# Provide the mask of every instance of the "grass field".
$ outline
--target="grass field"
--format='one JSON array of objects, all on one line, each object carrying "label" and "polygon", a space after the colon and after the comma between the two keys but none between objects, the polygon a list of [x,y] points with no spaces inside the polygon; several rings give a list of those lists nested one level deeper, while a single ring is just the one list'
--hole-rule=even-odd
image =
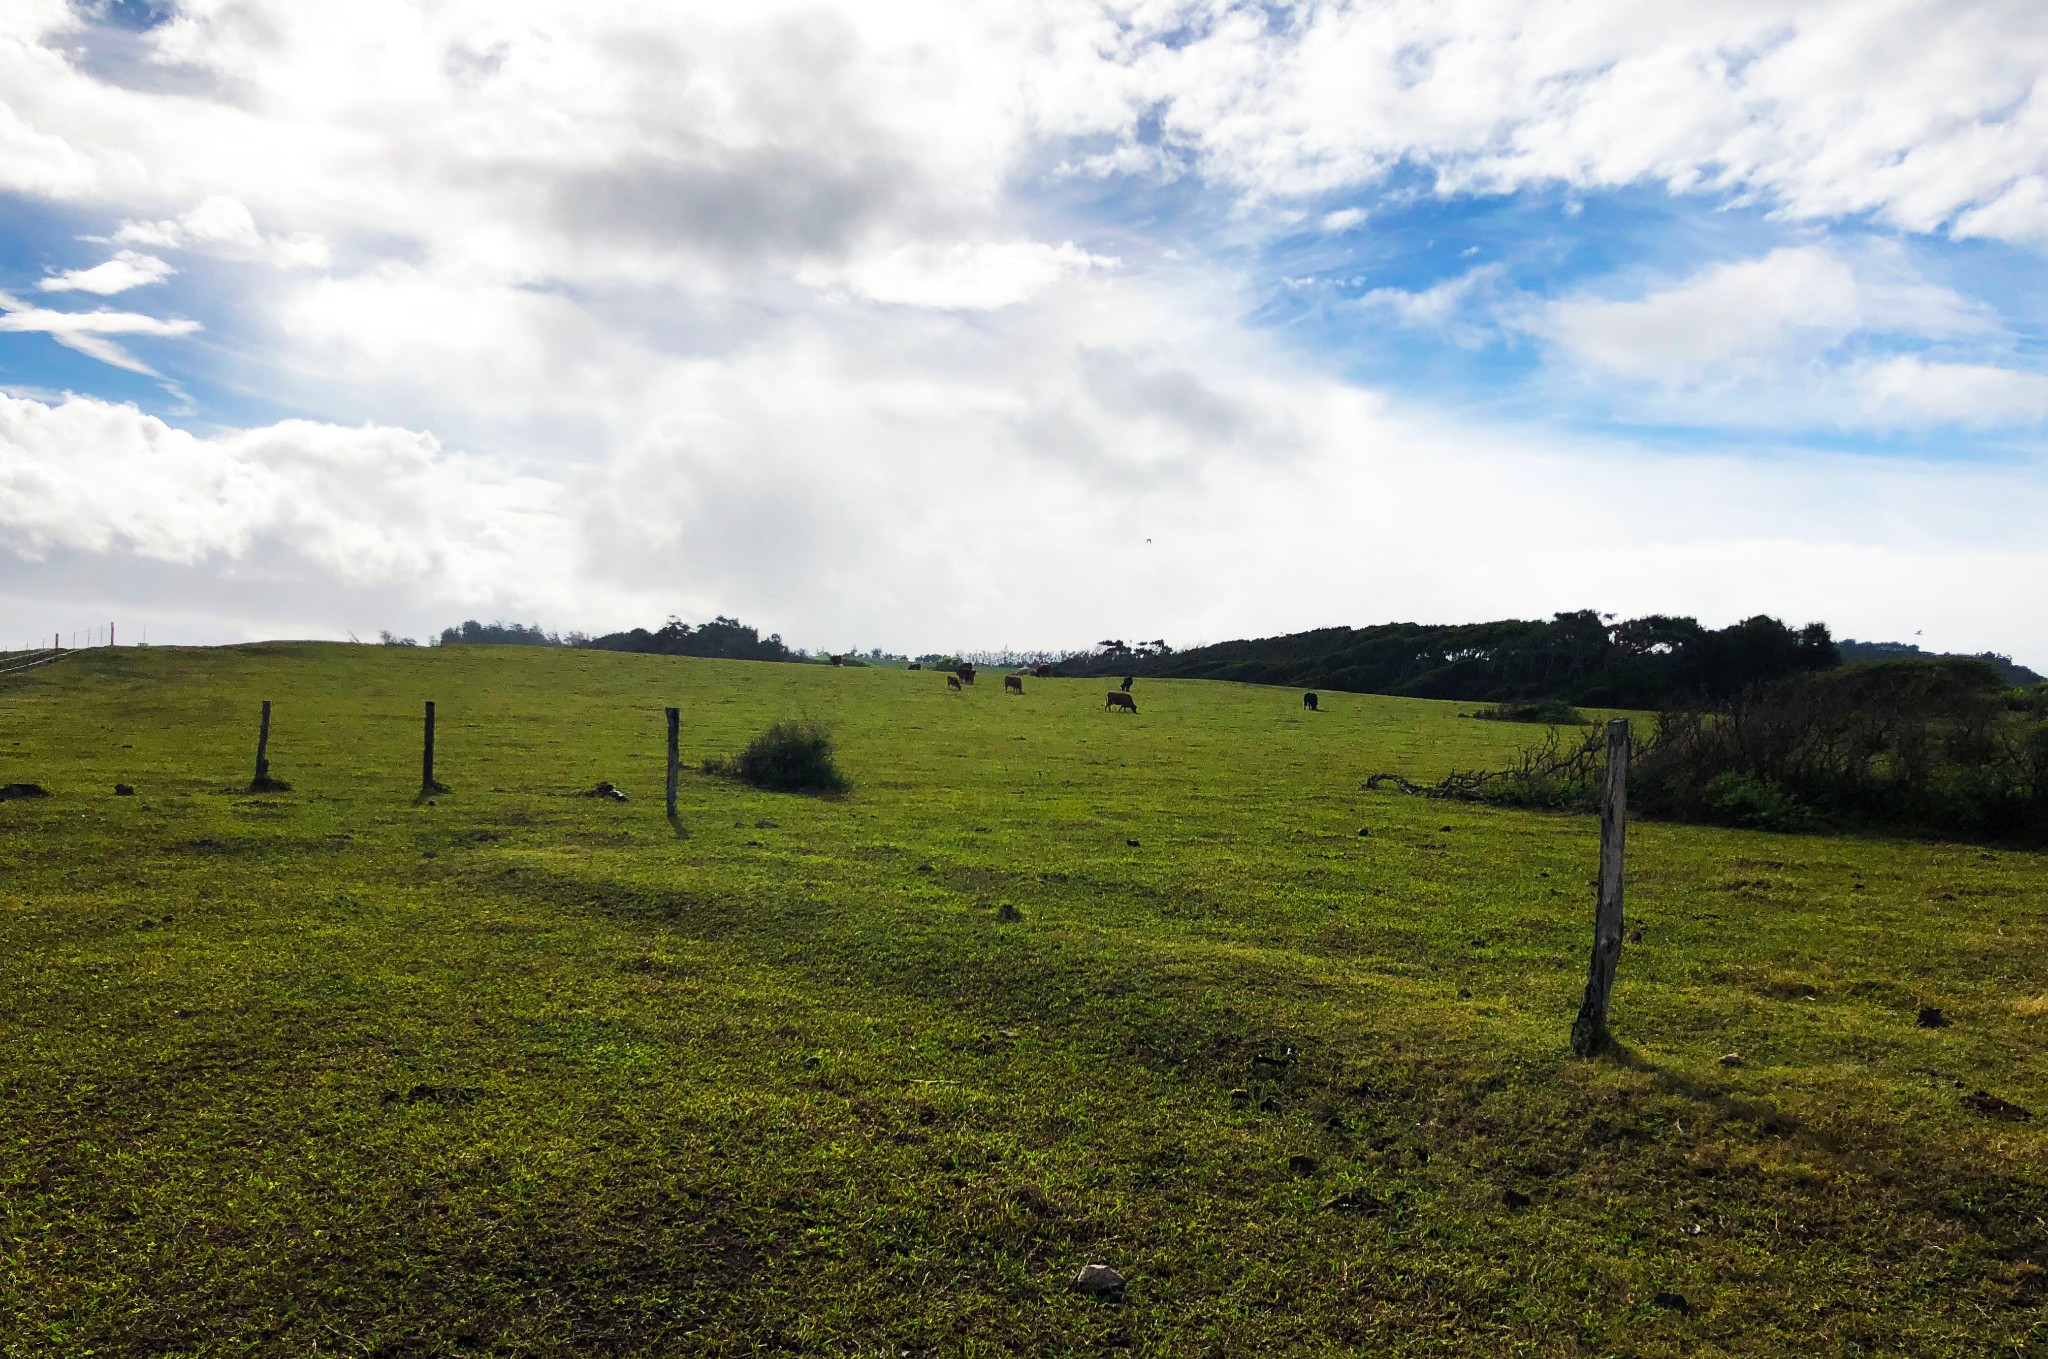
[{"label": "grass field", "polygon": [[[1370,772],[1431,776],[1497,758],[1535,732],[1458,718],[1455,705],[1332,694],[1310,715],[1291,690],[1141,681],[1139,716],[1102,712],[1099,681],[946,692],[938,675],[516,648],[415,650],[299,645],[85,652],[0,684],[0,780],[42,783],[54,796],[0,805],[0,1354],[435,1355],[2048,1354],[2048,883],[2041,854],[1642,824],[1631,829],[1630,925],[1613,1015],[1624,1057],[1582,1064],[1565,1051],[1590,939],[1593,821],[1362,792]],[[681,706],[686,764],[730,751],[778,717],[831,723],[856,789],[842,801],[766,795],[686,772],[679,836],[661,815],[662,706]],[[442,797],[416,804],[420,701],[438,701]],[[276,701],[271,764],[291,793],[248,796],[258,703]],[[1088,1301],[1065,1286],[1091,1260],[1128,1276],[1121,1300]],[[574,795],[604,778],[632,795],[625,804]],[[1978,1090],[2042,1116],[1993,1116]]]}]

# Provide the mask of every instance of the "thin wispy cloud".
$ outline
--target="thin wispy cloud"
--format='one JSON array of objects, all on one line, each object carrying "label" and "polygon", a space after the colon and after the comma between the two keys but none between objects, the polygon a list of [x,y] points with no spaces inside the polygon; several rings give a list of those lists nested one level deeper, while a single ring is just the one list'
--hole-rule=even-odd
[{"label": "thin wispy cloud", "polygon": [[0,292],[0,333],[45,334],[58,343],[112,366],[152,377],[160,374],[108,337],[119,336],[183,337],[199,331],[200,323],[189,320],[165,320],[136,313],[106,310],[83,312],[59,311],[26,304]]}]

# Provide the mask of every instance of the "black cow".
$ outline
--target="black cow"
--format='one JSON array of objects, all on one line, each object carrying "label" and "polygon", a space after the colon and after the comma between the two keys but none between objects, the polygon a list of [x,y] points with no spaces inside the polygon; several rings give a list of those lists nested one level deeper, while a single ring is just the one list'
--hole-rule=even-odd
[{"label": "black cow", "polygon": [[1304,707],[1310,711],[1319,711],[1319,700],[1316,692],[1306,692],[1303,696]]},{"label": "black cow", "polygon": [[1127,674],[1123,679],[1121,685],[1121,691],[1127,693],[1131,691],[1134,683],[1135,676]]}]

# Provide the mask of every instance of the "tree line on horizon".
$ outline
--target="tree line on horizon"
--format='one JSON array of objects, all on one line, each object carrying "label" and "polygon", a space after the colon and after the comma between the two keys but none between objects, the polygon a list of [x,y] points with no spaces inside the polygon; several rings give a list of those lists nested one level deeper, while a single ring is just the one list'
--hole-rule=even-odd
[{"label": "tree line on horizon", "polygon": [[[1260,639],[1242,639],[1176,651],[1162,640],[1132,644],[1112,640],[1066,656],[1033,652],[1029,660],[1052,662],[1059,675],[1214,679],[1305,688],[1494,703],[1553,700],[1594,707],[1657,708],[1688,699],[1723,699],[1775,680],[1869,661],[1935,658],[1912,644],[1835,641],[1823,623],[1796,628],[1763,614],[1720,629],[1705,628],[1691,617],[1654,615],[1620,621],[1590,610],[1557,613],[1549,620],[1510,620],[1454,625],[1403,623],[1327,628]],[[601,635],[551,632],[531,624],[469,620],[443,630],[433,644],[574,647],[649,654],[804,663],[817,659],[726,615],[694,626],[672,616],[658,629],[635,628]],[[1999,654],[1979,655],[2013,685],[2039,684],[2043,677]],[[917,658],[933,668],[951,668],[935,654]],[[849,652],[850,665],[871,660]],[[385,632],[389,644],[412,644]]]},{"label": "tree line on horizon", "polygon": [[1161,678],[1195,678],[1464,701],[1505,702],[1552,699],[1593,707],[1656,708],[1682,696],[1724,697],[1788,675],[1835,668],[1843,659],[1825,624],[1815,622],[1796,629],[1763,614],[1717,630],[1704,627],[1691,617],[1656,615],[1622,621],[1588,610],[1558,613],[1548,620],[1508,620],[1462,625],[1391,623],[1360,628],[1334,627],[1262,639],[1233,640],[1178,652],[1125,650],[1069,659],[1056,672],[1073,675],[1133,674]]}]

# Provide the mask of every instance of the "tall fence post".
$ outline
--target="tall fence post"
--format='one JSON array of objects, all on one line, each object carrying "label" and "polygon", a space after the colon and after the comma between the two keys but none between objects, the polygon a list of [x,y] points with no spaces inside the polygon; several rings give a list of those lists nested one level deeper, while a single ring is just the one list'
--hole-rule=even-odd
[{"label": "tall fence post", "polygon": [[251,787],[260,789],[269,783],[269,766],[267,756],[267,747],[271,724],[272,704],[270,700],[263,700],[262,705],[255,765],[255,772]]},{"label": "tall fence post", "polygon": [[667,707],[665,711],[666,717],[666,815],[672,822],[677,816],[677,802],[680,766],[679,761],[679,707]]},{"label": "tall fence post", "polygon": [[1608,1007],[1623,942],[1624,858],[1627,815],[1626,789],[1629,754],[1629,723],[1616,719],[1607,724],[1607,785],[1601,820],[1600,866],[1594,940],[1589,967],[1589,977],[1582,1005],[1571,1029],[1571,1048],[1578,1057],[1591,1057],[1607,1050],[1614,1044],[1607,1025]]},{"label": "tall fence post", "polygon": [[434,701],[429,700],[425,702],[424,717],[421,797],[450,791],[446,786],[436,781],[434,768],[435,756],[436,705]]}]

